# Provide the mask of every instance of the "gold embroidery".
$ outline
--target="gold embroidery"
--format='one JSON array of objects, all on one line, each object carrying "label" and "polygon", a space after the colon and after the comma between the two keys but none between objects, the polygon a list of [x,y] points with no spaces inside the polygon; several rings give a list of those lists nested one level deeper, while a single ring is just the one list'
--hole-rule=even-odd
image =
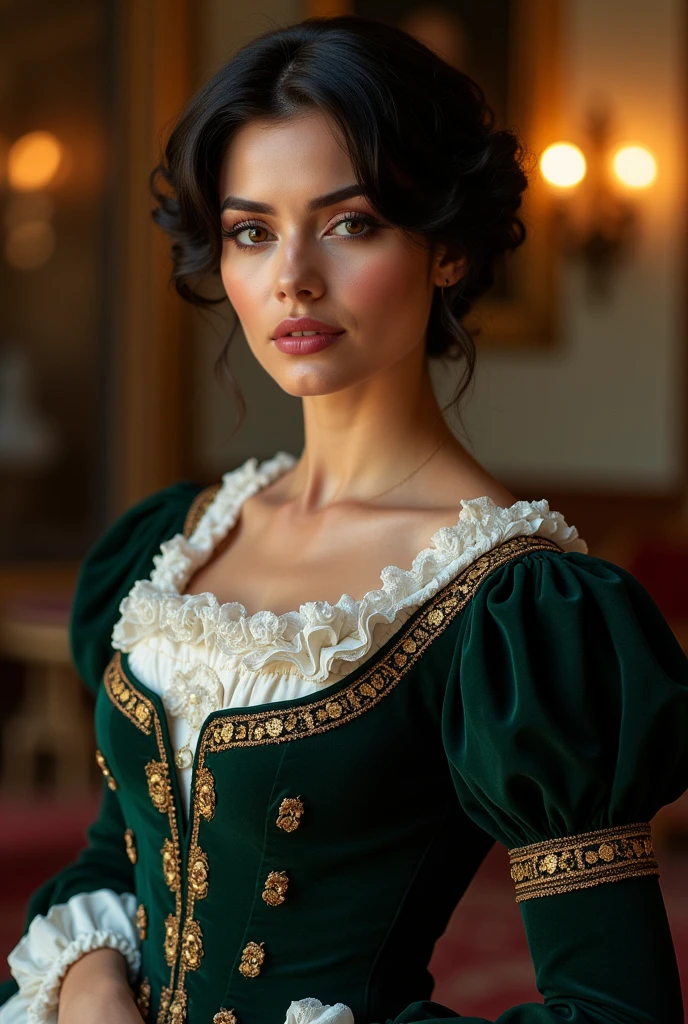
[{"label": "gold embroidery", "polygon": [[265,958],[265,953],[262,947],[264,943],[257,944],[251,940],[244,948],[238,968],[239,972],[246,978],[255,978],[260,974],[261,968]]},{"label": "gold embroidery", "polygon": [[168,1020],[169,1024],[184,1024],[186,1019],[187,1001],[187,994],[185,990],[177,990],[175,993],[169,1008]]},{"label": "gold embroidery", "polygon": [[160,813],[168,813],[172,802],[172,796],[168,770],[166,762],[152,760],[144,766],[148,782],[149,797]]},{"label": "gold embroidery", "polygon": [[122,672],[120,660],[113,657],[104,673],[104,686],[112,702],[133,722],[135,726],[147,735],[151,734],[155,714],[155,710],[152,702],[135,688],[129,684]]},{"label": "gold embroidery", "polygon": [[108,787],[113,791],[117,789],[117,783],[112,775],[105,759],[102,753],[99,749],[96,749],[95,756],[96,761],[104,777],[106,778]]},{"label": "gold embroidery", "polygon": [[198,920],[187,920],[183,929],[181,955],[182,961],[186,970],[197,970],[200,966],[204,953],[202,941],[202,931]]},{"label": "gold embroidery", "polygon": [[215,483],[202,490],[194,499],[187,513],[184,525],[183,532],[184,537],[188,539],[194,532],[205,512],[214,499],[221,486],[221,483]]},{"label": "gold embroidery", "polygon": [[304,811],[304,806],[300,798],[284,798],[280,805],[276,822],[277,826],[286,832],[292,832],[299,827]]},{"label": "gold embroidery", "polygon": [[144,977],[137,989],[136,1004],[140,1014],[144,1021],[147,1020],[150,1006],[151,987],[148,977]]},{"label": "gold embroidery", "polygon": [[159,1010],[157,1018],[157,1024],[167,1024],[167,1014],[169,1009],[172,993],[171,988],[162,985],[160,1000]]},{"label": "gold embroidery", "polygon": [[422,606],[418,617],[408,626],[402,627],[396,642],[382,660],[374,659],[373,663],[360,677],[333,696],[324,698],[290,710],[216,716],[208,726],[206,743],[210,751],[217,752],[231,748],[252,746],[289,741],[314,735],[342,725],[363,714],[388,695],[433,641],[467,604],[490,573],[514,557],[536,551],[563,551],[558,545],[545,537],[519,536],[508,540],[477,559]]},{"label": "gold embroidery", "polygon": [[207,896],[208,890],[208,856],[197,844],[190,850],[189,859],[188,874],[190,887],[196,899],[203,899]]},{"label": "gold embroidery", "polygon": [[165,958],[168,966],[172,967],[175,961],[178,939],[179,922],[176,915],[170,914],[165,920],[165,933],[164,944]]},{"label": "gold embroidery", "polygon": [[147,933],[147,916],[145,908],[143,904],[139,904],[136,913],[136,926],[141,940],[145,940]]},{"label": "gold embroidery", "polygon": [[214,778],[211,771],[206,767],[199,767],[197,772],[195,785],[196,793],[195,802],[200,814],[207,820],[211,820],[214,814],[216,803],[216,796],[214,784]]},{"label": "gold embroidery", "polygon": [[649,823],[638,823],[548,840],[509,850],[511,865],[511,877],[515,884],[517,902],[532,898],[562,893],[628,878],[649,875],[660,875],[654,853]]},{"label": "gold embroidery", "polygon": [[265,887],[262,893],[262,898],[269,906],[278,906],[284,903],[289,881],[287,874],[283,871],[278,872],[272,871],[268,875],[264,884]]},{"label": "gold embroidery", "polygon": [[165,881],[170,890],[174,892],[178,891],[180,884],[180,872],[177,852],[173,843],[169,838],[165,838],[161,851],[162,857],[162,868]]},{"label": "gold embroidery", "polygon": [[126,828],[124,835],[125,847],[128,858],[132,864],[137,864],[137,852],[134,833],[131,828]]},{"label": "gold embroidery", "polygon": [[213,1018],[212,1024],[238,1024],[238,1021],[234,1011],[223,1008],[215,1014]]}]

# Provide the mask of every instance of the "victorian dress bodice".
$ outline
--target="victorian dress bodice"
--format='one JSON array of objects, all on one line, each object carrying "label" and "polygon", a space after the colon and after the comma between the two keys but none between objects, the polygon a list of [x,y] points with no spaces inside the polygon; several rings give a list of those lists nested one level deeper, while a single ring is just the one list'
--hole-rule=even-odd
[{"label": "victorian dress bodice", "polygon": [[464,501],[456,525],[439,529],[408,570],[388,565],[381,573],[381,586],[358,601],[345,594],[335,605],[315,600],[281,616],[184,590],[236,521],[242,502],[293,465],[294,457],[281,452],[262,463],[250,459],[209,489],[184,481],[154,494],[127,511],[89,551],[81,566],[69,629],[74,660],[85,685],[95,694],[96,759],[103,774],[101,807],[81,855],[32,894],[23,935],[7,959],[13,976],[0,986],[0,1024],[55,1024],[61,980],[71,963],[90,950],[106,945],[121,951],[143,1020],[166,1024],[281,1024],[285,1019],[407,1024],[459,1017],[430,999],[434,982],[427,968],[436,941],[493,842],[505,844],[543,1002],[516,1005],[499,1016],[499,1024],[641,1024],[679,1024],[683,1017],[676,963],[658,878],[649,820],[688,787],[688,661],[658,608],[642,585],[625,569],[590,554],[576,530],[542,500],[499,507],[486,497]]}]

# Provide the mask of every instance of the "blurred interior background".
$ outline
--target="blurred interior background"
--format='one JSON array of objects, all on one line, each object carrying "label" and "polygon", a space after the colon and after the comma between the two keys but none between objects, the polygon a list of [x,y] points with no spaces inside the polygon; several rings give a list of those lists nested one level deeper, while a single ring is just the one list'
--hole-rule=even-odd
[{"label": "blurred interior background", "polygon": [[[212,369],[233,320],[230,309],[206,316],[185,308],[168,285],[168,249],[151,222],[147,181],[171,125],[191,94],[245,39],[312,14],[354,13],[398,23],[481,82],[502,126],[514,127],[537,159],[525,213],[529,237],[472,316],[480,331],[475,389],[464,405],[464,444],[520,498],[547,500],[578,528],[592,552],[627,567],[646,585],[688,650],[688,327],[686,321],[686,0],[347,0],[59,0],[0,0],[0,771],[0,963],[20,937],[27,894],[78,851],[95,810],[100,776],[93,759],[92,703],[70,665],[66,626],[75,574],[85,550],[118,514],[145,495],[182,477],[210,483],[249,457],[302,448],[300,403],[279,390],[253,359],[242,337],[234,342],[231,363],[249,408],[244,426],[233,434],[235,405]],[[494,1016],[516,1001],[538,998],[503,851],[493,851],[434,954],[435,998],[464,1013]],[[682,798],[655,818],[665,892],[688,1000],[688,803]],[[437,389],[450,398],[455,369],[436,366]]]}]

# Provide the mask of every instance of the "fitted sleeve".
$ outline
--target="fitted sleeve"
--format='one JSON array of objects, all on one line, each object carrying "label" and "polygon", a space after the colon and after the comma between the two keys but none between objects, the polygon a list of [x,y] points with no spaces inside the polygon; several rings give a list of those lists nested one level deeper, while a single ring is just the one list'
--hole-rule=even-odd
[{"label": "fitted sleeve", "polygon": [[[140,944],[135,926],[136,905],[134,868],[128,857],[124,841],[126,827],[118,795],[104,780],[99,814],[87,831],[85,847],[76,859],[46,881],[33,893],[28,904],[23,935],[7,958],[11,977],[0,984],[0,1024],[29,1021],[33,1024],[56,1024],[60,982],[68,967],[87,951],[106,946],[120,950],[127,963],[129,977],[132,981],[140,965]],[[79,571],[70,620],[70,642],[73,659],[84,685],[96,694],[112,652],[111,635],[121,602],[137,578],[148,575],[161,542],[182,530],[187,513],[201,487],[189,482],[181,482],[146,498],[123,514],[87,552]]]},{"label": "fitted sleeve", "polygon": [[[443,740],[457,795],[469,818],[509,849],[512,877],[543,1002],[514,1006],[497,1018],[498,1024],[680,1024],[684,1020],[676,961],[659,882],[649,822],[659,808],[677,798],[688,786],[688,660],[653,600],[635,577],[610,562],[577,552],[539,551],[516,557],[486,577],[466,608],[451,667],[442,712]],[[427,1001],[410,1007],[396,1019],[398,1024],[456,1016],[446,1008]],[[484,1018],[460,1017],[462,1024],[476,1024]]]}]

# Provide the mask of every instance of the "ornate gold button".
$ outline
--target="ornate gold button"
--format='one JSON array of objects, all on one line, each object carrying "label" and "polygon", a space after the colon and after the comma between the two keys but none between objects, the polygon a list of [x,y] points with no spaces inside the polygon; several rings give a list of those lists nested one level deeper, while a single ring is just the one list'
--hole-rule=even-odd
[{"label": "ornate gold button", "polygon": [[131,828],[127,828],[124,834],[124,837],[126,852],[129,859],[132,864],[137,864],[137,852],[134,833]]},{"label": "ornate gold button", "polygon": [[283,871],[278,872],[272,871],[268,875],[264,883],[265,887],[262,893],[262,898],[269,906],[277,906],[284,903],[289,881],[287,874]]},{"label": "ornate gold button", "polygon": [[145,766],[145,771],[147,776],[149,796],[154,806],[162,813],[166,813],[170,807],[171,801],[171,792],[167,766],[164,762],[149,761]]},{"label": "ornate gold button", "polygon": [[192,847],[189,855],[188,874],[190,888],[196,899],[202,899],[206,897],[208,892],[208,856],[197,844]]},{"label": "ornate gold button", "polygon": [[222,1007],[213,1017],[212,1024],[238,1024],[238,1020],[233,1010],[229,1010]]},{"label": "ornate gold button", "polygon": [[174,845],[170,839],[166,838],[161,852],[162,856],[162,868],[165,881],[170,890],[174,892],[178,891],[180,884],[180,873],[178,860]]},{"label": "ornate gold button", "polygon": [[183,932],[182,941],[181,958],[188,971],[199,969],[204,953],[202,942],[202,932],[201,927],[198,921],[192,919],[186,922]]},{"label": "ornate gold button", "polygon": [[245,947],[242,953],[241,961],[238,967],[239,972],[246,978],[254,978],[258,976],[265,958],[265,953],[263,949],[264,943],[257,944],[251,940]]},{"label": "ornate gold button", "polygon": [[108,787],[113,791],[117,789],[117,783],[111,773],[103,754],[100,749],[96,749],[95,756],[96,761],[102,773],[106,778]]},{"label": "ornate gold button", "polygon": [[206,820],[211,820],[215,812],[216,800],[216,796],[214,784],[214,778],[211,771],[205,765],[197,773],[195,788],[195,804],[198,811]]},{"label": "ornate gold button", "polygon": [[151,987],[147,976],[140,983],[136,997],[136,1004],[140,1014],[144,1021],[146,1020],[149,1010],[150,1005]]},{"label": "ornate gold button", "polygon": [[173,966],[175,961],[178,935],[178,922],[175,915],[169,914],[165,920],[165,930],[164,949],[166,962],[169,967]]},{"label": "ornate gold button", "polygon": [[280,805],[276,822],[277,826],[287,832],[292,832],[299,827],[304,811],[304,806],[300,798],[287,798],[283,799]]},{"label": "ornate gold button", "polygon": [[140,939],[143,940],[146,938],[147,930],[147,916],[145,908],[143,904],[139,904],[136,913],[136,927],[137,927]]}]

